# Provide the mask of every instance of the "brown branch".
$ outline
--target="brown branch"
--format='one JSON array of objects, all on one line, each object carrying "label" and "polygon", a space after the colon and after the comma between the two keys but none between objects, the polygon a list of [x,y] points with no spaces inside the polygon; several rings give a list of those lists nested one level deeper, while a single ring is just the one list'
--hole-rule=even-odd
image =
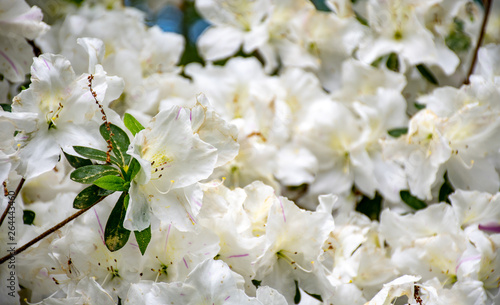
[{"label": "brown branch", "polygon": [[11,258],[24,251],[34,244],[61,228],[90,209],[106,197],[101,197],[100,199],[88,207],[84,209],[82,209],[77,212],[56,225],[33,239],[21,247],[12,252],[4,257],[0,258],[0,264],[2,264]]},{"label": "brown branch", "polygon": [[[8,204],[0,219],[0,226],[2,225],[8,213],[8,212],[14,203],[26,179],[22,178],[19,183],[14,193],[11,198],[9,198]],[[8,196],[11,193],[7,193]]]},{"label": "brown branch", "polygon": [[463,83],[464,84],[466,85],[470,83],[470,77],[472,74],[476,64],[479,49],[481,46],[485,33],[487,23],[491,8],[491,4],[494,0],[483,0],[484,10],[484,16],[479,35],[478,39],[477,44],[474,51],[472,61],[469,70],[465,79]]}]

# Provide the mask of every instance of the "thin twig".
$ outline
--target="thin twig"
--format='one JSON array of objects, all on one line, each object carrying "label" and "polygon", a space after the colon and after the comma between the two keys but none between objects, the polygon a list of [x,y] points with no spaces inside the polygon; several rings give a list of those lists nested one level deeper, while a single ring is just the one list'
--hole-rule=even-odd
[{"label": "thin twig", "polygon": [[0,219],[0,226],[2,225],[8,213],[19,193],[26,179],[22,178],[19,183],[14,193],[11,198],[9,198],[8,204]]},{"label": "thin twig", "polygon": [[21,247],[11,252],[7,255],[1,258],[0,259],[0,264],[2,264],[8,260],[12,257],[24,251],[34,244],[61,228],[90,209],[106,197],[101,197],[100,199],[88,207],[84,209],[82,209],[77,212],[56,225],[33,239]]},{"label": "thin twig", "polygon": [[467,76],[463,83],[464,84],[466,85],[470,83],[470,77],[472,74],[474,70],[476,63],[479,49],[481,46],[484,36],[488,19],[491,7],[491,2],[492,4],[493,0],[483,0],[484,10],[484,16],[483,21],[481,26],[481,30],[479,34],[478,40],[474,51],[472,60]]}]

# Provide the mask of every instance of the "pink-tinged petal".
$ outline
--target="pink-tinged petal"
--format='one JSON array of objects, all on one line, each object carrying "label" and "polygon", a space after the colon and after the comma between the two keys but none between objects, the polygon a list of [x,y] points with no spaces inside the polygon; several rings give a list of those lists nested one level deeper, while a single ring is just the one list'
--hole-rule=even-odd
[{"label": "pink-tinged petal", "polygon": [[93,209],[99,225],[99,234],[101,238],[101,239],[103,242],[103,244],[105,244],[104,233],[104,231],[100,221],[100,219],[95,208]]},{"label": "pink-tinged petal", "polygon": [[456,274],[461,264],[466,262],[475,260],[479,260],[481,259],[481,255],[476,255],[478,256],[473,256],[464,258],[460,260],[457,264],[456,269],[455,267],[455,272]]},{"label": "pink-tinged petal", "polygon": [[286,223],[286,218],[283,204],[281,198],[282,197],[277,198],[279,199],[280,205],[282,210],[284,222]]},{"label": "pink-tinged petal", "polygon": [[249,255],[247,252],[246,254],[234,255],[229,256],[226,258],[233,258],[244,257],[249,256]]},{"label": "pink-tinged petal", "polygon": [[0,55],[2,55],[12,67],[16,73],[17,74],[19,74],[18,70],[15,64],[4,52],[0,50]]}]

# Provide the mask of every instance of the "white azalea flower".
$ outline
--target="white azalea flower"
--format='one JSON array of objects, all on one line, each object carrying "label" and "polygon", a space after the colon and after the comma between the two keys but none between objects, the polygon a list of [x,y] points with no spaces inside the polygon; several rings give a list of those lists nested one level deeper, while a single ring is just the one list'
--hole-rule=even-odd
[{"label": "white azalea flower", "polygon": [[234,55],[242,47],[245,53],[251,53],[257,48],[261,46],[268,40],[267,25],[272,9],[270,0],[246,1],[210,0],[197,0],[195,3],[197,9],[204,18],[210,22],[213,26],[207,29],[198,39],[197,44],[200,53],[207,61],[216,61]]},{"label": "white azalea flower", "polygon": [[162,283],[158,283],[147,281],[142,281],[136,284],[133,284],[124,302],[125,305],[134,304],[143,305],[150,304],[176,304],[180,305],[189,304],[211,304],[215,305],[248,304],[261,304],[257,299],[248,297],[240,287],[243,280],[241,276],[231,271],[229,267],[222,261],[208,259],[199,265],[192,271],[184,282]]},{"label": "white azalea flower", "polygon": [[415,287],[416,282],[421,278],[417,276],[405,275],[383,285],[383,287],[376,296],[374,296],[366,305],[387,305],[392,304],[393,299],[404,295],[408,297],[409,304],[416,304],[414,295]]},{"label": "white azalea flower", "polygon": [[194,202],[197,195],[196,187],[192,185],[199,181],[208,177],[212,172],[217,161],[217,148],[201,140],[199,135],[193,131],[190,118],[191,112],[187,109],[179,107],[174,107],[169,110],[161,112],[153,118],[147,127],[136,135],[129,148],[128,153],[139,161],[141,168],[137,176],[131,184],[130,195],[130,201],[126,216],[125,227],[129,229],[142,231],[149,226],[151,216],[155,211],[162,210],[164,216],[171,215],[166,222],[184,226],[188,216],[193,222]]},{"label": "white azalea flower", "polygon": [[142,270],[141,280],[148,280],[169,282],[184,281],[187,277],[189,273],[201,263],[207,259],[215,257],[219,251],[219,242],[217,237],[213,232],[202,227],[197,227],[197,232],[181,232],[176,227],[171,224],[166,225],[162,224],[158,229],[152,230],[152,238],[144,255],[141,266]]},{"label": "white azalea flower", "polygon": [[268,217],[265,238],[266,242],[265,251],[256,262],[257,273],[255,278],[262,281],[262,285],[267,285],[278,290],[291,302],[295,294],[295,280],[299,282],[299,285],[310,293],[320,293],[319,288],[316,284],[315,264],[319,264],[318,258],[322,251],[321,248],[329,233],[333,230],[334,225],[332,215],[322,212],[311,212],[299,209],[294,203],[283,197],[279,197],[278,201],[273,202]]},{"label": "white azalea flower", "polygon": [[384,1],[370,0],[368,3],[368,21],[372,30],[372,35],[367,37],[360,45],[358,54],[360,59],[369,64],[381,56],[394,52],[400,56],[400,62],[403,66],[403,71],[406,70],[405,65],[405,61],[410,65],[425,63],[437,65],[448,75],[452,74],[456,70],[459,60],[457,56],[442,43],[436,43],[432,32],[427,29],[425,23],[427,14],[432,14],[428,11],[439,1],[429,0],[424,1],[404,0],[396,0]]},{"label": "white azalea flower", "polygon": [[31,7],[23,0],[1,0],[0,5],[2,9],[0,12],[0,26],[2,30],[0,34],[0,72],[4,77],[13,82],[21,82],[25,80],[25,76],[28,72],[32,61],[33,53],[33,49],[26,39],[34,39],[48,30],[49,26],[42,21],[43,15],[41,9],[35,6]]},{"label": "white azalea flower", "polygon": [[[76,76],[69,61],[60,55],[44,54],[34,60],[31,72],[31,86],[13,99],[13,113],[33,113],[37,115],[36,124],[36,130],[23,132],[20,155],[22,162],[17,170],[26,178],[34,177],[53,168],[58,161],[61,147],[72,152],[72,145],[95,146],[102,141],[98,131],[98,126],[102,123],[100,111],[94,100],[89,89],[88,73],[77,77]],[[97,93],[96,97],[103,107],[107,107],[110,101],[116,99],[122,92],[123,84],[118,77],[108,77],[100,65],[96,65],[93,83],[93,90]],[[108,113],[111,117],[113,112],[109,109]]]}]

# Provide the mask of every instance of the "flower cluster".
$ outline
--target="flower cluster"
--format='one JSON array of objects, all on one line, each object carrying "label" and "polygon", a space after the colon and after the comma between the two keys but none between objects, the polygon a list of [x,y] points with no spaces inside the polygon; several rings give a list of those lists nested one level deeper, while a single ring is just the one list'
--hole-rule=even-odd
[{"label": "flower cluster", "polygon": [[6,195],[1,197],[0,242],[0,277],[11,285],[0,285],[0,304],[265,304],[415,304],[498,304],[500,300],[500,73],[499,3],[488,0],[252,0],[129,0],[0,0],[0,178]]}]

